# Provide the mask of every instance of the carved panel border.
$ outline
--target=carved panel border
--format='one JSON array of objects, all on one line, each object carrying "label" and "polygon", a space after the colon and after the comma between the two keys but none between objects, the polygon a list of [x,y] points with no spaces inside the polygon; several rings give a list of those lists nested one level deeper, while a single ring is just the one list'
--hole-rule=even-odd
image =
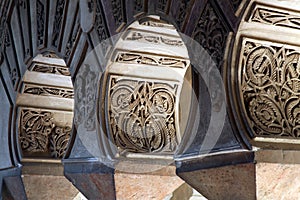
[{"label": "carved panel border", "polygon": [[115,62],[125,63],[130,64],[141,64],[166,67],[184,68],[188,67],[190,63],[185,59],[180,59],[182,58],[163,56],[161,55],[157,56],[150,54],[138,52],[118,52],[115,58]]},{"label": "carved panel border", "polygon": [[239,80],[239,89],[243,112],[245,116],[252,133],[252,137],[278,138],[285,139],[299,139],[298,144],[300,144],[300,123],[299,119],[300,97],[299,81],[300,75],[300,48],[288,46],[267,41],[244,38],[243,39],[238,72]]}]

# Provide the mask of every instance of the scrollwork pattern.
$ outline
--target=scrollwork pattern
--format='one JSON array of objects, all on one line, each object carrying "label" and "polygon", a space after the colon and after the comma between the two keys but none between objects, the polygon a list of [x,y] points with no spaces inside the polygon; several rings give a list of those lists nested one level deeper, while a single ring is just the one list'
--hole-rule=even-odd
[{"label": "scrollwork pattern", "polygon": [[165,152],[170,152],[174,151],[178,143],[176,136],[175,121],[175,107],[177,86],[176,84],[160,83],[153,81],[135,80],[131,78],[127,79],[115,77],[111,77],[110,82],[109,99],[111,103],[108,108],[111,134],[114,142],[118,147],[129,152],[142,153]]},{"label": "scrollwork pattern", "polygon": [[243,50],[243,56],[241,68],[241,81],[240,90],[243,96],[243,104],[250,126],[254,132],[254,136],[271,137],[296,138],[300,138],[300,80],[300,52],[296,51],[292,49],[288,49],[283,46],[282,47],[261,44],[253,41],[247,40],[244,45]]}]

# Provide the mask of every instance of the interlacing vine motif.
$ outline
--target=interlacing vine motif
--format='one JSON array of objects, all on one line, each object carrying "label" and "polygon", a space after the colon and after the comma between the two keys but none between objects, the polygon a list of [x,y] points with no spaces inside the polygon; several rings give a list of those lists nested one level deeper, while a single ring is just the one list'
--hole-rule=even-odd
[{"label": "interlacing vine motif", "polygon": [[250,41],[246,41],[243,48],[243,54],[240,74],[241,80],[240,90],[243,96],[243,100],[244,108],[248,118],[249,124],[254,132],[255,136],[293,138],[300,138],[300,52],[290,49],[285,48],[284,46],[278,47],[268,45],[264,45]]},{"label": "interlacing vine motif", "polygon": [[23,151],[32,153],[39,152],[48,152],[50,148],[50,150],[52,157],[57,158],[62,158],[67,148],[67,144],[69,140],[70,136],[71,128],[68,126],[63,127],[57,126],[53,118],[53,114],[48,111],[43,111],[28,109],[22,109],[20,113],[19,130],[20,130],[19,137],[20,144]]},{"label": "interlacing vine motif", "polygon": [[275,10],[257,7],[253,12],[252,16],[250,17],[250,21],[279,26],[297,29],[300,29],[300,14],[292,14],[285,11]]},{"label": "interlacing vine motif", "polygon": [[122,149],[130,152],[141,153],[164,152],[173,152],[178,144],[176,136],[175,121],[175,98],[178,86],[178,85],[170,83],[161,83],[153,81],[137,80],[131,78],[125,79],[111,76],[109,80],[110,84],[110,88],[108,96],[110,103],[108,109],[112,139],[117,146]]}]

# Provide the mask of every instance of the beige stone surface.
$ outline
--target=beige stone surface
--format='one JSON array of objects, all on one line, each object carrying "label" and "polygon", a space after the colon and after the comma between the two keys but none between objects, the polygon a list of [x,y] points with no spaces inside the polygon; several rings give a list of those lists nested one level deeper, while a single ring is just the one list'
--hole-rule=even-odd
[{"label": "beige stone surface", "polygon": [[171,193],[184,183],[179,177],[175,176],[153,175],[132,174],[122,173],[116,173],[115,176],[116,192],[117,200],[163,200],[167,195]]},{"label": "beige stone surface", "polygon": [[285,164],[263,163],[258,163],[256,166],[257,199],[262,200],[300,200],[300,164]]},{"label": "beige stone surface", "polygon": [[25,187],[26,193],[29,200],[42,200],[40,199],[47,200],[73,200],[79,192],[78,191],[64,176],[55,176],[35,175],[25,175],[23,176],[23,180]]}]

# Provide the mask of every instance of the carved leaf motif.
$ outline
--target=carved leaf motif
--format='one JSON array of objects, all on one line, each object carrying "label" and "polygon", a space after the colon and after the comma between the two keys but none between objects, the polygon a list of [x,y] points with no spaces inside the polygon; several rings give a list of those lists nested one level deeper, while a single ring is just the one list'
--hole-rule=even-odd
[{"label": "carved leaf motif", "polygon": [[276,47],[247,41],[244,46],[241,74],[242,81],[240,86],[243,97],[243,101],[251,128],[254,132],[255,136],[281,137],[292,138],[300,138],[300,122],[299,118],[300,114],[300,80],[300,53],[291,49],[287,49],[283,47]]},{"label": "carved leaf motif", "polygon": [[144,81],[130,81],[125,79],[111,78],[110,82],[111,88],[109,93],[109,97],[111,104],[109,105],[110,125],[112,137],[116,145],[122,149],[132,152],[146,153],[147,152],[172,152],[176,148],[177,143],[174,118],[175,116],[175,94],[177,89],[177,85],[171,85],[164,83],[159,83]]}]

